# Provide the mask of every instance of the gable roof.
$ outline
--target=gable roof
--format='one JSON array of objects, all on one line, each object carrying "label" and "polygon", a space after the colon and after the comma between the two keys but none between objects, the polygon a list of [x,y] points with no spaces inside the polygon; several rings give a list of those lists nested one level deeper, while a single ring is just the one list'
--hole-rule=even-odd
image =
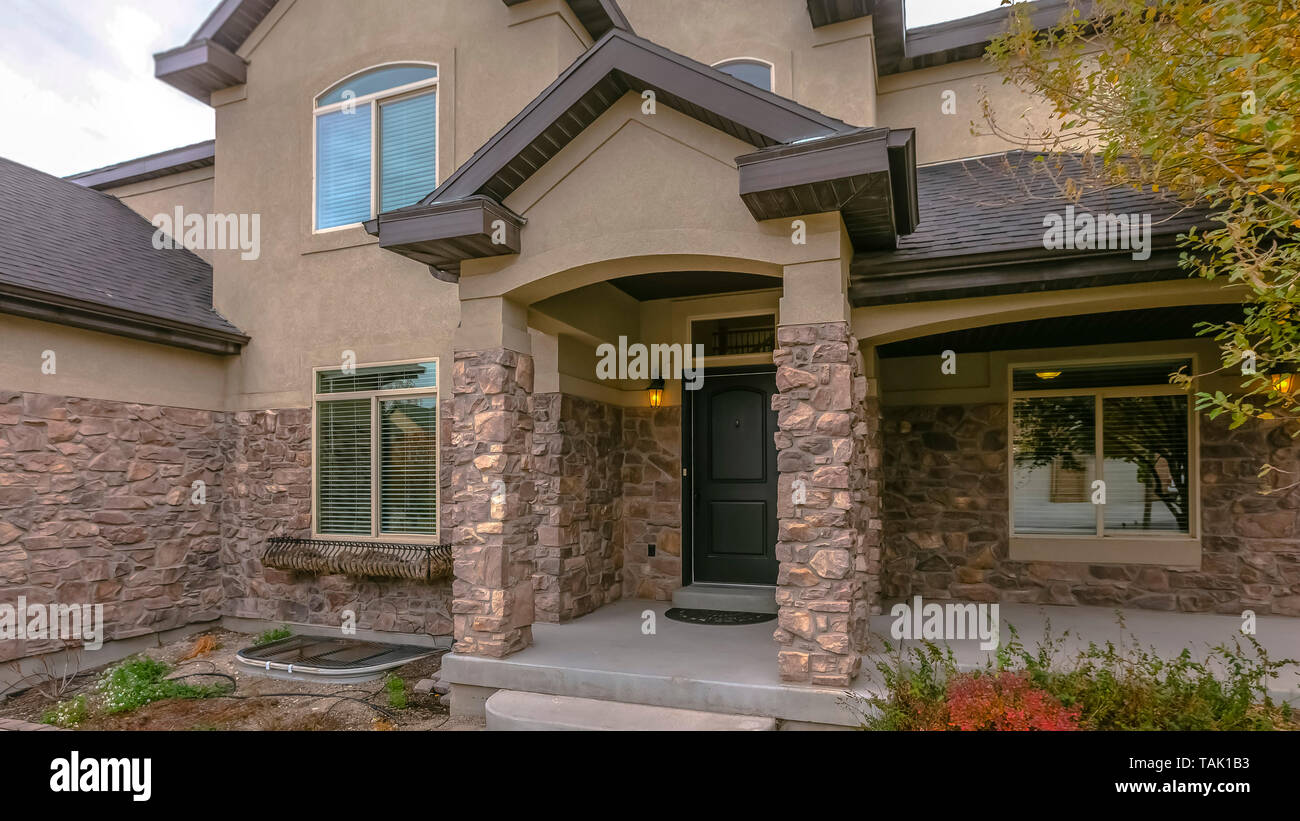
[{"label": "gable roof", "polygon": [[846,133],[854,127],[669,50],[646,39],[615,29],[585,52],[421,203],[425,205],[480,194],[501,201],[626,93],[654,91],[656,101],[759,148]]},{"label": "gable roof", "polygon": [[[270,14],[279,0],[222,0],[185,44],[154,55],[156,78],[207,104],[213,92],[247,82],[247,62],[236,53],[260,23]],[[565,0],[594,41],[614,28],[631,33],[632,28],[614,0]],[[517,5],[528,0],[502,0],[507,7]]]},{"label": "gable roof", "polygon": [[0,312],[9,313],[213,353],[236,353],[249,338],[212,308],[212,267],[188,250],[156,250],[153,245],[154,226],[115,198],[0,157]]},{"label": "gable roof", "polygon": [[[567,0],[568,6],[593,39],[597,40],[611,29],[616,28],[632,33],[633,29],[615,0]],[[513,6],[528,2],[530,0],[502,0],[506,6]]]},{"label": "gable roof", "polygon": [[[883,76],[981,57],[992,38],[1005,31],[1011,15],[1009,8],[1000,8],[969,16],[911,29],[907,29],[904,0],[874,0],[873,27],[878,75]],[[1085,17],[1092,13],[1091,0],[1034,0],[1030,14],[1032,23],[1038,30],[1052,26],[1071,8],[1078,8]]]},{"label": "gable roof", "polygon": [[[756,220],[840,210],[856,247],[892,247],[897,233],[910,231],[914,220],[914,136],[911,129],[859,128],[752,85],[620,29],[611,29],[419,204],[383,213],[367,224],[367,230],[380,237],[380,246],[430,265],[433,275],[455,282],[463,259],[518,253],[523,219],[501,205],[514,191],[626,93],[653,94],[656,105],[664,105],[756,147],[759,151],[739,157],[740,195]],[[501,218],[507,225],[506,241],[492,241],[491,222]]]},{"label": "gable roof", "polygon": [[[879,304],[1179,278],[1187,275],[1178,265],[1177,234],[1211,222],[1207,210],[1189,207],[1167,195],[1127,187],[1089,188],[1075,201],[1062,190],[1067,180],[1081,181],[1090,176],[1079,155],[1014,150],[1000,154],[922,166],[916,170],[920,219],[915,231],[899,240],[895,249],[855,254],[851,269],[850,298],[854,305]],[[1063,216],[1071,204],[1077,214],[1151,214],[1152,255],[1146,260],[1134,260],[1130,250],[1051,250],[1044,248],[1045,218],[1049,213]]]},{"label": "gable roof", "polygon": [[96,190],[102,190],[171,175],[189,170],[213,166],[215,162],[215,140],[209,140],[67,176],[65,179]]}]

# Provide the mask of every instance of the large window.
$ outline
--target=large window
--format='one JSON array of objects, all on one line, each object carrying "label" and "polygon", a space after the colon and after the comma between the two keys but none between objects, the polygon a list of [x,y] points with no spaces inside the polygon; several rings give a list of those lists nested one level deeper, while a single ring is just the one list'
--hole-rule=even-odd
[{"label": "large window", "polygon": [[752,59],[736,59],[718,63],[714,67],[731,76],[767,91],[773,91],[772,73],[773,69],[771,64],[763,61]]},{"label": "large window", "polygon": [[429,65],[392,65],[358,74],[332,87],[315,100],[315,229],[322,230],[351,225],[370,219],[376,213],[414,204],[437,187],[437,67]]},{"label": "large window", "polygon": [[437,361],[432,360],[337,369],[322,369],[315,371],[315,532],[321,536],[382,537],[390,536],[437,537],[438,527]]},{"label": "large window", "polygon": [[1168,374],[1191,366],[1189,359],[1051,366],[1012,369],[1012,470],[1013,532],[1018,535],[1121,537],[1191,534],[1193,503],[1189,396],[1168,383]]}]

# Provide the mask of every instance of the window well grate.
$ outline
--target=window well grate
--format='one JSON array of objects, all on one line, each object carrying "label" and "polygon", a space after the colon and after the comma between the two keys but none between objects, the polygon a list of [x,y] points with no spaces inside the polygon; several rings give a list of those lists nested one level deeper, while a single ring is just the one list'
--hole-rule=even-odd
[{"label": "window well grate", "polygon": [[241,664],[278,676],[309,679],[354,680],[376,677],[386,671],[438,652],[431,648],[407,645],[394,645],[350,639],[313,636],[293,636],[270,643],[238,650],[236,657]]}]

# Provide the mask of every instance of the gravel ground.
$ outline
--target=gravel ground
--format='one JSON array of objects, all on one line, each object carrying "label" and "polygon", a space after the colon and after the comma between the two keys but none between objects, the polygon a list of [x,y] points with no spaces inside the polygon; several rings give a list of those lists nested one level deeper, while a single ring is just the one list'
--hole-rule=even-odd
[{"label": "gravel ground", "polygon": [[[174,665],[171,677],[220,672],[236,679],[236,688],[231,696],[202,699],[172,699],[154,702],[130,713],[115,715],[94,715],[76,729],[111,730],[482,730],[482,721],[451,717],[445,704],[437,694],[420,695],[413,692],[415,683],[437,671],[442,653],[397,668],[395,672],[406,682],[408,706],[401,710],[390,708],[383,680],[353,684],[299,682],[268,678],[249,671],[235,660],[235,652],[254,643],[251,635],[215,629],[146,651],[146,655]],[[0,703],[0,718],[40,722],[42,713],[55,702],[85,693],[92,703],[100,669],[81,674],[59,694],[50,682],[33,688]],[[217,648],[188,659],[205,635],[217,643]],[[200,676],[187,680],[194,685],[226,682],[226,678]]]}]

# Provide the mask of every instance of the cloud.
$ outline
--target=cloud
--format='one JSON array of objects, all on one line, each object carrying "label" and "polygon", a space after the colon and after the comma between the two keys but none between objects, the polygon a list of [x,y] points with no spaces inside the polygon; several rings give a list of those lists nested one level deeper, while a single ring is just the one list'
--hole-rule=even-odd
[{"label": "cloud", "polygon": [[0,52],[0,89],[4,89],[6,116],[0,127],[0,156],[61,176],[208,139],[214,135],[214,113],[206,106],[154,78],[152,54],[184,43],[212,9],[217,0],[135,0],[118,2],[73,0],[6,0],[6,48]]},{"label": "cloud", "polygon": [[914,28],[974,15],[999,8],[1001,0],[906,0],[905,17],[908,28]]}]

